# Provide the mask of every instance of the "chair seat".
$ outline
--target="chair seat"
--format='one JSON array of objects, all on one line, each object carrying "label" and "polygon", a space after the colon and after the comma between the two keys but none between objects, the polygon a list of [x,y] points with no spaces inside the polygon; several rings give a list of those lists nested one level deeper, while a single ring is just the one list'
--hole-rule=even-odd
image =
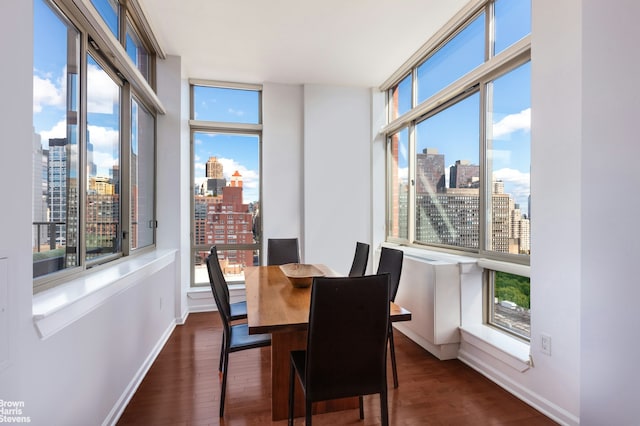
[{"label": "chair seat", "polygon": [[247,349],[267,346],[271,345],[271,334],[262,334],[250,335],[248,332],[248,324],[240,324],[231,326],[231,336],[229,348],[229,352],[234,352]]},{"label": "chair seat", "polygon": [[233,321],[247,318],[247,308],[246,301],[242,301],[240,302],[230,303],[230,319]]}]

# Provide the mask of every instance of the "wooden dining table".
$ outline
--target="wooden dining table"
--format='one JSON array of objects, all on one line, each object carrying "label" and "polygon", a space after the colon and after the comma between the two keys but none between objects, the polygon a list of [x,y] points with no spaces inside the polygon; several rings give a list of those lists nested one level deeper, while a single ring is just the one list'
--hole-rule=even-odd
[{"label": "wooden dining table", "polygon": [[[290,351],[306,349],[306,334],[309,316],[311,287],[294,287],[279,266],[252,266],[244,268],[249,334],[272,333],[271,356],[272,400],[272,420],[276,421],[288,418],[288,396],[290,365]],[[315,403],[313,407],[313,413],[335,411],[358,407],[358,398],[346,398],[342,399]],[[391,302],[390,307],[391,322],[411,320],[411,312]],[[296,385],[296,403],[293,414],[297,417],[304,415],[304,398],[300,386]],[[326,277],[336,277],[341,276],[324,264],[314,264]]]}]

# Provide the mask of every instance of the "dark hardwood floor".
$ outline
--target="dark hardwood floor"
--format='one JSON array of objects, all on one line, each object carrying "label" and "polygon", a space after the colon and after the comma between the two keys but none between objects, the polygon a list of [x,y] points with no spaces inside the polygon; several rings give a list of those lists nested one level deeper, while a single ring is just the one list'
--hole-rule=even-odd
[{"label": "dark hardwood floor", "polygon": [[[185,325],[177,327],[153,365],[118,422],[118,425],[234,425],[286,425],[286,421],[272,422],[270,410],[270,348],[264,348],[230,354],[227,395],[224,420],[219,417],[220,382],[218,368],[222,328],[217,312],[190,314]],[[389,366],[389,419],[391,425],[555,425],[553,421],[457,360],[440,361],[396,330],[394,334],[400,387],[394,390]],[[379,396],[365,396],[365,419],[360,421],[357,409],[313,416],[313,425],[380,425]],[[304,418],[296,418],[295,425],[304,425]]]}]

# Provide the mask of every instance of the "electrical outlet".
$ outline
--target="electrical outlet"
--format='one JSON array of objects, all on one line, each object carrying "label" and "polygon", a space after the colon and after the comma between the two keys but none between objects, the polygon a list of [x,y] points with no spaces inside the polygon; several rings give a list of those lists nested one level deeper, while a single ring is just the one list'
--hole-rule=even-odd
[{"label": "electrical outlet", "polygon": [[540,336],[540,348],[542,353],[551,356],[551,336],[547,334],[541,333]]}]

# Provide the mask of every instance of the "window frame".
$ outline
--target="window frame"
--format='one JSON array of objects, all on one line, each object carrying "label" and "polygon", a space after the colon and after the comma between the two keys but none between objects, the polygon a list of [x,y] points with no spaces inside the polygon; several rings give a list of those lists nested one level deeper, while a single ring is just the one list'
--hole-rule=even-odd
[{"label": "window frame", "polygon": [[[487,182],[486,157],[486,84],[491,81],[530,61],[531,55],[531,36],[530,33],[493,57],[492,41],[494,0],[481,0],[469,4],[462,10],[399,69],[379,88],[385,92],[387,123],[380,132],[385,136],[386,146],[386,228],[385,240],[389,242],[450,253],[492,258],[498,260],[529,265],[529,256],[494,252],[485,248],[485,237],[487,230],[486,212],[487,196],[485,187]],[[435,114],[460,99],[467,97],[471,91],[480,91],[480,138],[478,142],[479,154],[480,177],[486,183],[480,186],[479,197],[481,219],[480,224],[480,247],[476,250],[436,244],[426,244],[415,241],[415,184],[409,184],[408,228],[408,239],[391,237],[388,231],[390,223],[390,181],[391,177],[390,154],[390,137],[404,128],[409,128],[409,181],[415,183],[415,164],[416,144],[414,131],[416,124]],[[417,105],[417,68],[421,65],[445,44],[458,34],[481,13],[485,14],[485,44],[485,62],[434,94]],[[412,109],[393,119],[391,93],[407,75],[412,75]]]},{"label": "window frame", "polygon": [[[153,89],[146,81],[141,83],[139,77],[127,78],[141,73],[132,67],[132,62],[119,60],[125,47],[105,32],[110,31],[105,24],[95,25],[96,20],[101,19],[92,5],[87,6],[82,0],[41,0],[44,7],[50,8],[64,24],[73,26],[79,32],[79,65],[78,88],[79,92],[78,119],[78,192],[78,265],[33,277],[33,290],[34,294],[54,287],[94,270],[102,269],[121,259],[153,250],[156,244],[156,230],[154,226],[152,245],[133,250],[130,247],[131,204],[130,171],[129,157],[131,146],[131,100],[134,96],[137,103],[153,116],[153,171],[154,177],[152,198],[154,221],[156,217],[157,187],[156,171],[157,153],[157,115],[165,112]],[[87,168],[87,96],[88,54],[97,62],[119,88],[119,105],[118,116],[120,125],[118,146],[120,151],[118,160],[120,185],[120,200],[119,225],[117,231],[121,245],[117,251],[94,260],[86,259],[86,225],[88,177]],[[150,69],[155,70],[156,53],[149,55]],[[127,0],[126,5],[138,3],[134,0]],[[129,13],[121,13],[121,19],[127,17]],[[121,11],[130,10],[121,4]],[[136,20],[144,19],[137,15]],[[153,39],[152,33],[147,39]]]},{"label": "window frame", "polygon": [[[208,251],[212,245],[216,245],[218,253],[236,250],[258,250],[260,264],[262,260],[261,240],[251,244],[225,244],[217,243],[215,239],[213,243],[195,244],[196,233],[195,212],[195,201],[194,197],[195,191],[194,183],[195,133],[204,133],[233,134],[256,136],[258,141],[259,182],[260,180],[259,196],[260,210],[262,205],[262,184],[263,180],[262,171],[262,85],[254,84],[197,79],[191,78],[189,82],[190,116],[190,156],[191,160],[190,173],[190,228],[191,232],[190,245],[190,288],[201,288],[207,284],[195,282],[195,258],[199,252]],[[254,91],[258,93],[258,124],[201,120],[195,120],[194,90],[196,86],[205,87]],[[262,227],[263,219],[261,213],[258,217],[259,235],[262,236]],[[220,223],[219,226],[228,226],[227,220],[224,224]]]}]

